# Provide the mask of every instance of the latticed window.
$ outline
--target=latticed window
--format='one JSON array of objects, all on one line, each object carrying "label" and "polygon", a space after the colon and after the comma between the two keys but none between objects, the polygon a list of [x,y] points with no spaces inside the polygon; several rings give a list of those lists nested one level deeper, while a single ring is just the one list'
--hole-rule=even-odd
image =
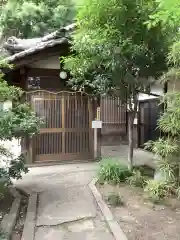
[{"label": "latticed window", "polygon": [[40,77],[28,77],[28,89],[40,89]]}]

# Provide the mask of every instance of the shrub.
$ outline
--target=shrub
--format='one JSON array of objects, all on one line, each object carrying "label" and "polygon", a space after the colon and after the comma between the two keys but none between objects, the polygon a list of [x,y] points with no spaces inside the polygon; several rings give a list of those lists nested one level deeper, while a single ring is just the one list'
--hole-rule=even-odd
[{"label": "shrub", "polygon": [[9,239],[7,235],[8,234],[3,233],[0,229],[0,240],[8,240]]},{"label": "shrub", "polygon": [[150,199],[154,202],[158,202],[166,197],[167,197],[173,192],[174,188],[174,184],[169,182],[163,181],[154,180],[151,180],[147,181],[147,184],[144,190],[147,194]]},{"label": "shrub", "polygon": [[98,176],[99,176],[99,180],[102,184],[102,182],[106,182],[110,183],[117,184],[121,182],[124,182],[127,178],[127,177],[131,176],[132,173],[129,171],[127,166],[120,163],[119,162],[112,159],[106,159],[101,162],[100,170]]},{"label": "shrub", "polygon": [[171,181],[175,182],[176,180],[177,178],[178,180],[179,174],[179,166],[177,162],[173,159],[170,160],[166,159],[162,159],[158,160],[156,164],[157,166],[157,171],[161,173],[161,174],[164,178],[167,181]]},{"label": "shrub", "polygon": [[[25,137],[32,136],[38,132],[40,127],[43,122],[39,117],[38,118],[27,103],[22,103],[23,93],[21,89],[17,87],[11,86],[4,80],[4,76],[3,71],[0,71],[0,101],[2,105],[0,112],[0,180],[4,182],[8,186],[11,182],[11,178],[16,179],[21,178],[23,173],[27,173],[27,169],[24,164],[25,156],[21,152],[20,148],[13,146],[17,144],[12,142],[14,141],[20,140]],[[7,100],[13,103],[9,109],[4,109],[4,104]],[[0,68],[2,69],[11,67],[6,64],[0,62]]]},{"label": "shrub", "polygon": [[119,194],[113,193],[109,195],[107,200],[110,205],[115,206],[122,206],[123,205],[123,201],[121,197],[120,198]]},{"label": "shrub", "polygon": [[138,170],[134,170],[132,174],[133,175],[127,178],[127,183],[132,186],[140,187],[144,187],[144,186],[146,183],[146,177],[142,175],[142,173]]}]

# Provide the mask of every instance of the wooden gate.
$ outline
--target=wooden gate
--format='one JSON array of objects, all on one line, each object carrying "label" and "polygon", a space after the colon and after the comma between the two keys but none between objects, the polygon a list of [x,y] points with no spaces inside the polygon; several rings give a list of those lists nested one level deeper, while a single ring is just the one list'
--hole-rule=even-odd
[{"label": "wooden gate", "polygon": [[126,104],[122,104],[122,103],[119,97],[113,96],[102,96],[101,99],[100,108],[101,106],[101,119],[103,123],[103,126],[101,130],[102,144],[103,145],[118,145],[126,138],[127,134],[127,108]]},{"label": "wooden gate", "polygon": [[27,92],[27,99],[38,116],[44,119],[44,123],[40,130],[39,134],[33,137],[32,142],[32,158],[36,161],[41,161],[82,160],[93,159],[93,136],[91,126],[91,122],[93,118],[92,111],[92,103],[90,99],[87,95],[83,95],[83,96],[78,93],[70,92],[61,92],[57,93],[45,91],[39,90],[41,91]]}]

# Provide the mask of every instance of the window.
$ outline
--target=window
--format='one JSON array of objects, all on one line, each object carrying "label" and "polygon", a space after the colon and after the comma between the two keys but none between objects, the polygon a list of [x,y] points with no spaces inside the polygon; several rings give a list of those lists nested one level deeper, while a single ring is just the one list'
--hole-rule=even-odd
[{"label": "window", "polygon": [[28,77],[28,89],[40,89],[40,77]]}]

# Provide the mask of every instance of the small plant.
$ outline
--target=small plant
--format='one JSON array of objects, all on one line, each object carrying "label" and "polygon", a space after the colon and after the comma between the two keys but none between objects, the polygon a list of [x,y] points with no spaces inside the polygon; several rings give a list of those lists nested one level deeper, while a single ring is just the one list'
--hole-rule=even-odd
[{"label": "small plant", "polygon": [[6,234],[0,230],[0,240],[8,240],[9,239],[7,235],[8,234]]},{"label": "small plant", "polygon": [[144,190],[147,194],[150,199],[154,202],[158,202],[166,197],[168,197],[174,190],[174,184],[169,182],[163,181],[154,180],[150,180],[146,182],[148,183],[147,184]]},{"label": "small plant", "polygon": [[178,177],[179,173],[179,167],[177,162],[173,159],[162,159],[158,160],[156,164],[157,166],[157,171],[159,171],[166,181],[171,181],[175,182]]},{"label": "small plant", "polygon": [[132,174],[132,176],[128,177],[127,180],[126,180],[129,185],[132,186],[140,187],[144,187],[144,186],[146,183],[146,176],[145,178],[139,170],[134,170]]},{"label": "small plant", "polygon": [[107,182],[113,184],[117,184],[121,182],[125,182],[127,178],[127,177],[131,176],[132,173],[129,171],[127,166],[122,164],[118,162],[118,160],[116,161],[112,159],[104,159],[101,164],[99,174],[98,172],[99,179],[101,183],[103,182]]},{"label": "small plant", "polygon": [[107,199],[108,203],[113,206],[122,206],[123,205],[123,201],[121,197],[120,198],[119,194],[113,193],[109,195]]},{"label": "small plant", "polygon": [[176,194],[178,199],[180,199],[180,188],[179,186],[176,190]]}]

